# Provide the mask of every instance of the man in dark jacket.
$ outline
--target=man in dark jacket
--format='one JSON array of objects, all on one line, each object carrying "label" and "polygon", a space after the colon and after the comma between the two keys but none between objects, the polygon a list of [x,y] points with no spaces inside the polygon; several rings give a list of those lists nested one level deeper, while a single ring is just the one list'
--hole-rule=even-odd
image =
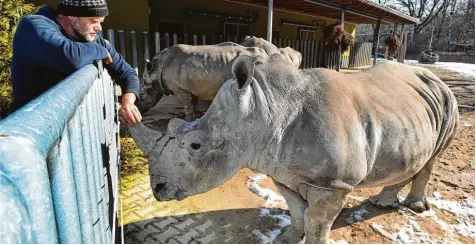
[{"label": "man in dark jacket", "polygon": [[102,30],[101,24],[108,12],[105,0],[61,0],[57,10],[45,5],[35,14],[24,17],[20,22],[15,33],[13,44],[12,74],[13,92],[13,108],[16,110],[82,67],[98,60],[103,60],[106,68],[111,76],[121,87],[123,93],[122,97],[121,116],[127,123],[132,125],[140,122],[142,118],[138,109],[134,104],[139,97],[139,81],[137,73],[111,45],[96,33]]}]

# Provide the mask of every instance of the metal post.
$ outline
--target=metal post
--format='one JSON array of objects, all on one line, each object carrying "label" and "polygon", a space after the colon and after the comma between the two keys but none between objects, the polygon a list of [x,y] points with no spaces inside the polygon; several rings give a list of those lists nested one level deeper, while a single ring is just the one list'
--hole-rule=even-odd
[{"label": "metal post", "polygon": [[148,33],[147,31],[143,31],[143,40],[144,56],[144,64],[146,64],[146,60],[148,60],[150,59],[149,46],[149,38]]},{"label": "metal post", "polygon": [[130,33],[131,40],[132,56],[132,65],[135,70],[138,75],[138,62],[137,51],[136,34],[135,30],[131,30]]},{"label": "metal post", "polygon": [[165,39],[165,48],[169,48],[170,46],[170,42],[169,33],[165,33],[164,37]]},{"label": "metal post", "polygon": [[122,30],[118,30],[119,45],[119,49],[121,54],[124,58],[125,60],[126,58],[126,53],[125,42],[124,31]]},{"label": "metal post", "polygon": [[268,0],[268,18],[267,35],[267,41],[271,42],[272,40],[272,32],[273,14],[273,0]]},{"label": "metal post", "polygon": [[379,40],[380,29],[381,21],[379,18],[377,24],[376,29],[374,35],[374,58],[373,65],[376,65],[377,61],[378,48]]},{"label": "metal post", "polygon": [[109,42],[112,47],[115,47],[114,32],[114,30],[112,29],[108,29],[107,34],[108,34],[108,38],[107,38]]},{"label": "metal post", "polygon": [[155,41],[154,39],[155,45],[155,54],[159,53],[161,49],[160,48],[160,34],[159,32],[155,32]]},{"label": "metal post", "polygon": [[[341,63],[342,50],[341,43],[339,43],[338,47],[337,62],[336,67],[336,71],[340,71]],[[343,28],[344,27],[345,11],[343,8],[341,11],[340,26],[341,24]]]}]

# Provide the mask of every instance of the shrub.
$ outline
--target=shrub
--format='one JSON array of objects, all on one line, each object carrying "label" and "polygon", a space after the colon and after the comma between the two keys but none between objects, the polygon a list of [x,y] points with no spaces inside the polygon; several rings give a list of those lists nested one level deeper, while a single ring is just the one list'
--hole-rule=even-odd
[{"label": "shrub", "polygon": [[7,115],[11,113],[12,93],[11,77],[10,70],[12,55],[12,42],[16,27],[21,18],[26,15],[31,14],[35,9],[34,5],[27,3],[23,0],[0,0],[0,12],[2,13],[0,17],[0,118],[6,117]]}]

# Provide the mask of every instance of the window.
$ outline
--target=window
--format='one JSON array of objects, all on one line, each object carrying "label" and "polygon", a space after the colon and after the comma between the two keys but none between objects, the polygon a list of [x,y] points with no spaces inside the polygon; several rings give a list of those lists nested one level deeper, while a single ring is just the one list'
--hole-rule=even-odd
[{"label": "window", "polygon": [[[184,43],[186,42],[182,39],[184,38],[184,34],[186,34],[186,26],[184,22],[182,21],[171,20],[165,19],[156,19],[155,31],[158,31],[160,34],[161,40],[160,44],[162,48],[162,50],[165,46],[165,33],[169,33],[169,45],[172,46],[173,44],[173,34],[177,34],[177,43]],[[190,39],[190,37],[187,38]]]},{"label": "window", "polygon": [[300,29],[300,32],[299,39],[304,40],[313,40],[315,36],[315,32],[314,30]]},{"label": "window", "polygon": [[[250,24],[240,23],[235,23],[225,22],[224,25],[224,41],[235,41],[234,38],[236,37],[238,38],[237,42],[240,42],[243,38],[245,36],[250,36],[251,34],[251,26]],[[231,40],[227,40],[229,36]]]}]

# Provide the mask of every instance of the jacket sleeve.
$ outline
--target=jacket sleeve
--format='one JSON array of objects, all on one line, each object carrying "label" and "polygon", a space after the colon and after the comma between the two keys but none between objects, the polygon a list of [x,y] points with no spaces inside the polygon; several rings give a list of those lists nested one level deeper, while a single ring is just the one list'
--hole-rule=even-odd
[{"label": "jacket sleeve", "polygon": [[66,74],[70,74],[84,66],[92,63],[97,60],[101,60],[107,58],[107,52],[102,46],[95,42],[80,42],[74,41],[65,36],[51,21],[41,17],[29,16],[22,19],[18,27],[17,31],[22,33],[21,38],[26,47],[23,47],[23,55],[27,55],[30,62],[58,70]]},{"label": "jacket sleeve", "polygon": [[100,44],[105,47],[111,56],[113,63],[105,66],[111,76],[117,84],[121,86],[122,93],[135,93],[137,100],[139,100],[139,80],[138,75],[134,69],[127,63],[122,55],[116,51],[114,47],[108,42],[101,37],[97,35],[96,41]]}]

